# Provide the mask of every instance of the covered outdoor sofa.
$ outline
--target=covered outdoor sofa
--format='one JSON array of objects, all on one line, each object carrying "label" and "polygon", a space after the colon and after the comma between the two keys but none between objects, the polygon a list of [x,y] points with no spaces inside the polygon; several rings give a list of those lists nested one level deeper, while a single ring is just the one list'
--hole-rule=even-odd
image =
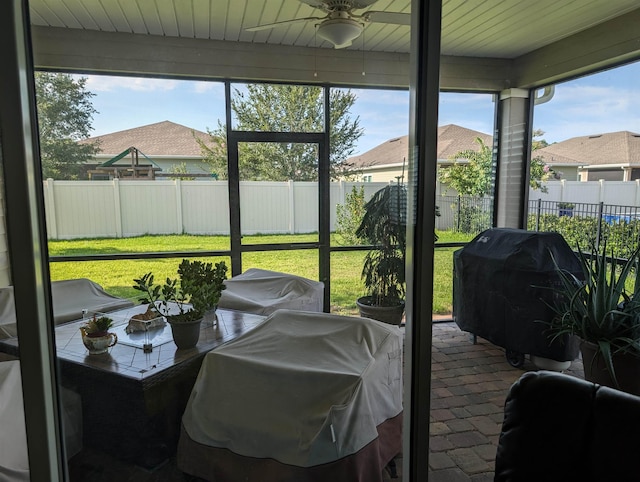
[{"label": "covered outdoor sofa", "polygon": [[224,281],[226,288],[222,291],[218,307],[264,315],[269,315],[279,309],[288,309],[319,312],[323,312],[323,303],[324,283],[291,274],[255,268],[251,268],[239,275]]},{"label": "covered outdoor sofa", "polygon": [[185,411],[177,456],[178,467],[186,473],[208,480],[271,482],[293,481],[372,482],[381,481],[384,468],[401,450],[402,400],[402,337],[399,327],[364,318],[279,309],[257,328],[210,352],[205,357]]},{"label": "covered outdoor sofa", "polygon": [[[83,310],[108,312],[135,305],[132,301],[114,296],[108,293],[98,284],[86,278],[79,278],[67,280],[51,281],[51,287],[54,321],[55,325],[75,320],[81,319],[83,315]],[[0,288],[0,339],[17,336],[15,306],[13,286]]]}]

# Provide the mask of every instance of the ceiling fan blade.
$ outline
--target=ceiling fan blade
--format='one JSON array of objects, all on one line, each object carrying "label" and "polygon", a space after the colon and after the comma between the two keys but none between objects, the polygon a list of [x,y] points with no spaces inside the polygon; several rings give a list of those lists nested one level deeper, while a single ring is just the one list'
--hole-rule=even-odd
[{"label": "ceiling fan blade", "polygon": [[[327,12],[337,10],[338,5],[340,10],[347,10],[346,6],[344,1],[340,2],[333,1],[329,0],[298,0],[314,8],[322,9]],[[379,0],[349,0],[347,3],[351,6],[347,9],[350,11],[356,9],[361,9],[369,7]]]},{"label": "ceiling fan blade", "polygon": [[367,11],[362,16],[369,21],[379,23],[383,23],[403,25],[410,25],[411,21],[411,15],[408,13],[393,12],[375,11]]},{"label": "ceiling fan blade", "polygon": [[252,32],[270,29],[275,28],[282,26],[287,25],[309,21],[318,20],[324,20],[326,17],[308,17],[302,18],[294,19],[267,24],[247,28],[244,30]]},{"label": "ceiling fan blade", "polygon": [[299,1],[308,5],[314,8],[325,10],[326,6],[324,2],[320,0],[299,0]]}]

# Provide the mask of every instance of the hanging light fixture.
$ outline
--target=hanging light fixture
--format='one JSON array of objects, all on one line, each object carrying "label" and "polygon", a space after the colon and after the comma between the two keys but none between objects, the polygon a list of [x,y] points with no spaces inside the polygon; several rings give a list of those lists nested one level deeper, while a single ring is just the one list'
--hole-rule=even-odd
[{"label": "hanging light fixture", "polygon": [[357,38],[362,33],[364,26],[358,21],[348,18],[339,17],[330,19],[329,19],[319,24],[317,28],[317,35],[333,44],[336,49],[347,47],[351,45],[353,40]]}]

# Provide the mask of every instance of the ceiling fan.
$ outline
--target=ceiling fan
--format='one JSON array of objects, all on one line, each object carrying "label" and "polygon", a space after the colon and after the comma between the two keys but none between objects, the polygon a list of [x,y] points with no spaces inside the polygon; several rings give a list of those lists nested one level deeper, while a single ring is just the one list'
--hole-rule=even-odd
[{"label": "ceiling fan", "polygon": [[368,10],[359,15],[352,11],[368,8],[378,0],[298,0],[302,2],[327,13],[324,17],[306,17],[255,26],[245,29],[249,31],[257,31],[270,29],[302,22],[317,21],[317,35],[333,44],[336,49],[347,47],[351,45],[353,40],[360,36],[365,26],[371,22],[404,25],[410,25],[410,13],[376,11]]}]

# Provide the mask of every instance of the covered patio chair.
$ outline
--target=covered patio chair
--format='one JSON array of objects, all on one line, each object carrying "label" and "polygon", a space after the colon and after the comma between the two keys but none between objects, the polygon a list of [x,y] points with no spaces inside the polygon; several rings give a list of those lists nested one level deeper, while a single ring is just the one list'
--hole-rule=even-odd
[{"label": "covered patio chair", "polygon": [[[30,480],[24,412],[20,364],[20,360],[6,360],[0,361],[0,481],[26,482]],[[63,427],[68,460],[82,450],[82,412],[80,396],[71,390],[61,387],[61,402]]]},{"label": "covered patio chair", "polygon": [[298,276],[290,274],[254,268],[252,268],[239,275],[225,281],[226,289],[222,292],[218,307],[264,315],[268,315],[279,309],[287,309],[318,312],[323,312],[323,300],[324,286],[322,282],[314,281]]},{"label": "covered patio chair", "polygon": [[365,318],[286,310],[278,310],[257,328],[209,353],[205,357],[182,419],[183,425],[178,447],[177,462],[181,471],[208,480],[271,482],[291,481],[382,482],[384,467],[401,451],[402,399],[402,336],[397,327]]},{"label": "covered patio chair", "polygon": [[[130,307],[134,305],[132,301],[114,296],[108,293],[98,284],[86,278],[54,281],[51,284],[51,290],[54,321],[55,325],[83,318],[83,310],[101,312],[107,312]],[[0,339],[10,337],[17,336],[14,294],[12,286],[0,288]]]}]

